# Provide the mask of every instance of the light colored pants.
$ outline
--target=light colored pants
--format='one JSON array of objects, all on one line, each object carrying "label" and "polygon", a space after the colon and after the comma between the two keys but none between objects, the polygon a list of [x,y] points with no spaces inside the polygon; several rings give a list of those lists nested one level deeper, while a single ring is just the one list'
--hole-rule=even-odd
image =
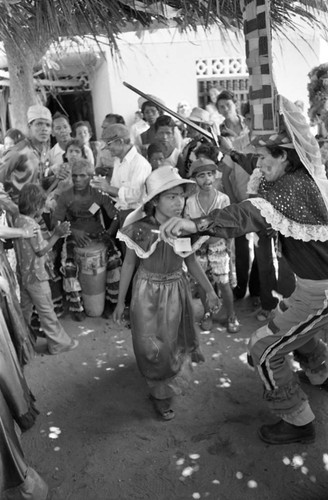
[{"label": "light colored pants", "polygon": [[25,287],[21,287],[21,306],[24,317],[28,325],[30,324],[32,315],[33,307],[34,305],[39,316],[41,327],[47,337],[48,345],[48,349],[51,354],[55,354],[61,351],[62,348],[69,345],[73,342],[61,325],[54,310],[49,282],[47,281],[35,281],[33,284],[29,284]]},{"label": "light colored pants", "polygon": [[317,335],[328,327],[328,280],[316,281],[297,278],[296,289],[288,300],[288,308],[283,312],[278,313],[267,325],[257,330],[253,335],[249,344],[249,349],[252,360],[264,386],[264,398],[273,412],[285,420],[296,425],[305,425],[314,418],[305,394],[301,388],[289,361],[288,354],[293,352],[313,385],[320,385],[328,378],[327,359],[327,346]]}]

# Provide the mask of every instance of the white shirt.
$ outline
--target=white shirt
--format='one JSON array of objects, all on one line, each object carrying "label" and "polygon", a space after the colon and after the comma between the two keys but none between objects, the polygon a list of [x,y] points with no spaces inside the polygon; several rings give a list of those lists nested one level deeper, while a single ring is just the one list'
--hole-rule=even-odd
[{"label": "white shirt", "polygon": [[152,170],[151,166],[147,160],[142,155],[138,153],[136,147],[132,146],[120,163],[114,165],[113,173],[110,185],[114,187],[118,188],[118,201],[115,207],[122,210],[129,209],[134,209],[140,206],[145,193],[145,183],[146,179],[150,174]]},{"label": "white shirt", "polygon": [[51,149],[49,153],[49,157],[50,165],[51,166],[55,164],[62,164],[63,162],[63,155],[65,152],[66,151],[62,149],[58,143],[56,143]]}]

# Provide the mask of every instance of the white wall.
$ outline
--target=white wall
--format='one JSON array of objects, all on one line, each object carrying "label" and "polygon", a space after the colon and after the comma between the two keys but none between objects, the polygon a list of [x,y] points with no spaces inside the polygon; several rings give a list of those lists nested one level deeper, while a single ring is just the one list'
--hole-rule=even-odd
[{"label": "white wall", "polygon": [[113,111],[121,114],[130,122],[138,106],[137,101],[139,96],[123,86],[121,81],[125,81],[145,92],[160,97],[168,107],[176,110],[178,102],[183,99],[188,100],[192,107],[197,105],[197,86],[195,60],[202,57],[237,56],[244,52],[243,41],[239,41],[233,36],[233,43],[225,44],[221,41],[217,30],[206,35],[201,29],[197,34],[192,32],[188,35],[181,35],[175,30],[162,30],[152,33],[144,33],[141,40],[133,33],[125,34],[119,44],[121,59],[119,63],[108,57],[111,90],[113,103]]},{"label": "white wall", "polygon": [[94,115],[95,119],[96,131],[96,137],[99,139],[101,135],[101,124],[106,114],[110,113],[113,106],[111,97],[110,84],[108,70],[108,66],[107,62],[105,58],[101,58],[97,66],[92,75],[90,75],[90,84],[93,102]]},{"label": "white wall", "polygon": [[[128,124],[132,124],[134,113],[137,109],[138,95],[123,86],[123,80],[145,92],[159,97],[172,109],[176,110],[177,103],[182,99],[189,101],[192,106],[197,106],[197,84],[195,64],[196,59],[214,57],[244,57],[244,42],[242,37],[232,34],[223,40],[218,29],[213,28],[211,32],[205,32],[201,29],[195,33],[181,34],[176,30],[158,30],[151,33],[146,31],[140,35],[129,33],[122,35],[118,44],[120,49],[120,59],[113,59],[109,50],[107,52],[108,71],[102,66],[98,69],[93,90],[95,117],[98,130],[105,113],[112,112],[123,115]],[[302,38],[291,32],[286,32],[289,40],[275,37],[273,43],[273,64],[278,91],[292,100],[301,99],[307,104],[307,93],[308,73],[314,66],[323,62],[320,55],[326,51],[328,61],[328,43],[323,43],[310,27],[302,27]]]}]

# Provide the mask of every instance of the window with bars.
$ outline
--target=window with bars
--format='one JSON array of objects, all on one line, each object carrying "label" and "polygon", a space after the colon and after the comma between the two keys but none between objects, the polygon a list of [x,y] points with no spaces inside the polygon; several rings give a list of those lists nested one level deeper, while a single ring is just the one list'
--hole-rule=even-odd
[{"label": "window with bars", "polygon": [[235,95],[239,105],[248,101],[248,73],[246,63],[244,58],[203,58],[196,60],[196,74],[198,89],[198,105],[204,109],[209,100],[208,95],[209,89],[214,87],[220,91],[225,90],[232,91]]}]

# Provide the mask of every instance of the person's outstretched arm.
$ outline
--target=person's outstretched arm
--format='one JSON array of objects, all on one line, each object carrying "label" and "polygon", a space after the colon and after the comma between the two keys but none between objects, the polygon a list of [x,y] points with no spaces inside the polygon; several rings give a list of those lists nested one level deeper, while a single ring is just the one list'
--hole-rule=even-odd
[{"label": "person's outstretched arm", "polygon": [[119,287],[118,302],[114,311],[113,316],[114,321],[118,323],[121,321],[125,306],[125,301],[127,292],[132,279],[133,274],[137,263],[137,257],[134,251],[128,248],[127,247],[126,253],[122,267],[120,280]]},{"label": "person's outstretched arm", "polygon": [[214,210],[207,216],[191,220],[179,218],[173,218],[162,225],[160,229],[162,238],[169,237],[175,238],[181,236],[189,234],[203,234],[212,236],[225,238],[225,239],[238,237],[251,232],[257,232],[270,227],[260,212],[250,201],[246,201],[236,204],[229,205],[223,209],[218,209]]},{"label": "person's outstretched arm", "polygon": [[6,226],[0,225],[0,238],[4,239],[23,238],[32,238],[34,237],[36,232],[36,228],[32,227],[20,228],[13,228]]}]

